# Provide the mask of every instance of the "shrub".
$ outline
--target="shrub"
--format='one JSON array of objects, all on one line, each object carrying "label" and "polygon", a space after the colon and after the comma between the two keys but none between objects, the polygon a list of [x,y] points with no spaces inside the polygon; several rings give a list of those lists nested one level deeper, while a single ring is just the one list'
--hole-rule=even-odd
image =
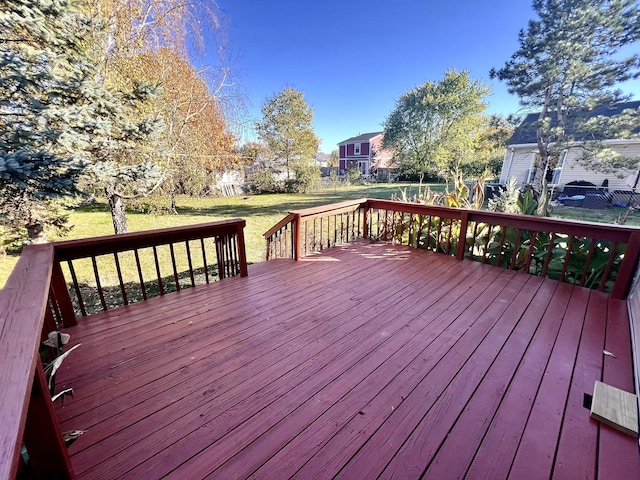
[{"label": "shrub", "polygon": [[309,165],[299,165],[294,168],[295,179],[290,179],[285,181],[285,190],[289,193],[306,193],[310,191],[317,190],[319,185],[321,173],[319,168],[317,166]]},{"label": "shrub", "polygon": [[253,172],[247,176],[247,187],[250,193],[260,194],[261,193],[280,193],[284,190],[281,184],[277,179],[275,173],[270,169],[265,168]]}]

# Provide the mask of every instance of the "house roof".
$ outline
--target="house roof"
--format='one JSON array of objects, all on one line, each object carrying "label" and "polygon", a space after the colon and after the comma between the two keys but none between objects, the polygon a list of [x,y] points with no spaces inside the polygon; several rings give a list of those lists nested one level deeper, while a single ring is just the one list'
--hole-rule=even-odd
[{"label": "house roof", "polygon": [[[537,143],[535,123],[538,121],[540,112],[535,112],[527,115],[523,121],[513,134],[508,143],[510,145],[516,145],[533,144]],[[577,118],[584,119],[589,119],[598,116],[604,116],[609,117],[620,114],[625,109],[640,109],[640,101],[632,101],[617,104],[610,106],[603,106],[597,107],[590,111],[584,111],[577,115],[573,120],[574,122]],[[609,138],[605,136],[600,138],[576,135],[575,140],[604,140]],[[565,130],[568,135],[573,135],[575,132],[575,125],[570,123]],[[552,126],[557,125],[557,119],[552,116]],[[639,128],[633,132],[640,132]]]},{"label": "house roof", "polygon": [[362,134],[358,135],[359,136],[349,138],[343,141],[338,143],[338,145],[344,145],[342,144],[352,143],[365,142],[371,140],[372,138],[382,134],[384,132],[380,131],[378,132],[374,132]]}]

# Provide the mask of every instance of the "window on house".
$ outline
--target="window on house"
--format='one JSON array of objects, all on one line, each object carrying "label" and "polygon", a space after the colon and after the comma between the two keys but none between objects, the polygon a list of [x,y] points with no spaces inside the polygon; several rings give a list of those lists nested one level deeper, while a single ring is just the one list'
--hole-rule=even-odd
[{"label": "window on house", "polygon": [[356,143],[355,145],[354,143],[354,154],[359,156],[361,148],[361,144],[360,143]]},{"label": "window on house", "polygon": [[[557,162],[551,161],[546,170],[545,177],[549,186],[556,186],[559,184],[566,158],[567,154],[567,150],[560,154],[560,158]],[[538,165],[540,161],[540,154],[536,154],[527,175],[528,183],[533,183]]]},{"label": "window on house", "polygon": [[561,177],[562,173],[565,163],[568,151],[564,151],[561,155],[559,160],[553,169],[549,168],[552,172],[551,176],[551,180],[548,179],[549,185],[557,186],[560,182]]}]

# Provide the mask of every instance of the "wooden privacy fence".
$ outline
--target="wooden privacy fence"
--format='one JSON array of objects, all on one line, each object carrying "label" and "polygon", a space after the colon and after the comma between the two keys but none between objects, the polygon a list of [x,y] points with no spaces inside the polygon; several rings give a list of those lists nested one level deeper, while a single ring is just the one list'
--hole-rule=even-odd
[{"label": "wooden privacy fence", "polygon": [[430,205],[370,199],[362,199],[348,202],[292,212],[264,235],[267,241],[267,258],[300,258],[323,249],[358,238],[390,241],[453,256],[460,260],[467,259],[533,274],[612,293],[613,298],[625,298],[631,286],[640,255],[640,228],[571,221],[541,217],[508,214],[478,210],[456,209]]},{"label": "wooden privacy fence", "polygon": [[[64,442],[53,410],[48,383],[40,357],[41,342],[60,326],[71,326],[77,323],[76,312],[84,317],[94,311],[86,305],[92,289],[102,310],[174,291],[234,275],[247,276],[247,266],[244,239],[245,220],[236,219],[220,222],[31,246],[25,249],[0,295],[1,328],[0,359],[4,372],[0,377],[0,414],[3,424],[0,434],[0,480],[15,478],[18,472],[29,468],[35,478],[75,478]],[[84,260],[90,263],[96,285],[86,285],[78,277],[75,263]],[[115,276],[117,296],[108,294],[103,279],[109,264]],[[134,279],[127,279],[125,266],[135,265]],[[150,279],[145,276],[146,270],[154,273]],[[29,465],[23,460],[27,455],[29,459]]]}]

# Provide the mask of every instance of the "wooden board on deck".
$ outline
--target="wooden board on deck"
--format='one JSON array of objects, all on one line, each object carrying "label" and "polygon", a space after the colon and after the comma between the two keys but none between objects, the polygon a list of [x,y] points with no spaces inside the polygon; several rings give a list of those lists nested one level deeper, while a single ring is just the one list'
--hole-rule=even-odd
[{"label": "wooden board on deck", "polygon": [[611,386],[598,381],[595,384],[592,404],[591,409],[591,417],[623,432],[636,437],[638,436],[638,420],[637,399],[636,395]]}]

